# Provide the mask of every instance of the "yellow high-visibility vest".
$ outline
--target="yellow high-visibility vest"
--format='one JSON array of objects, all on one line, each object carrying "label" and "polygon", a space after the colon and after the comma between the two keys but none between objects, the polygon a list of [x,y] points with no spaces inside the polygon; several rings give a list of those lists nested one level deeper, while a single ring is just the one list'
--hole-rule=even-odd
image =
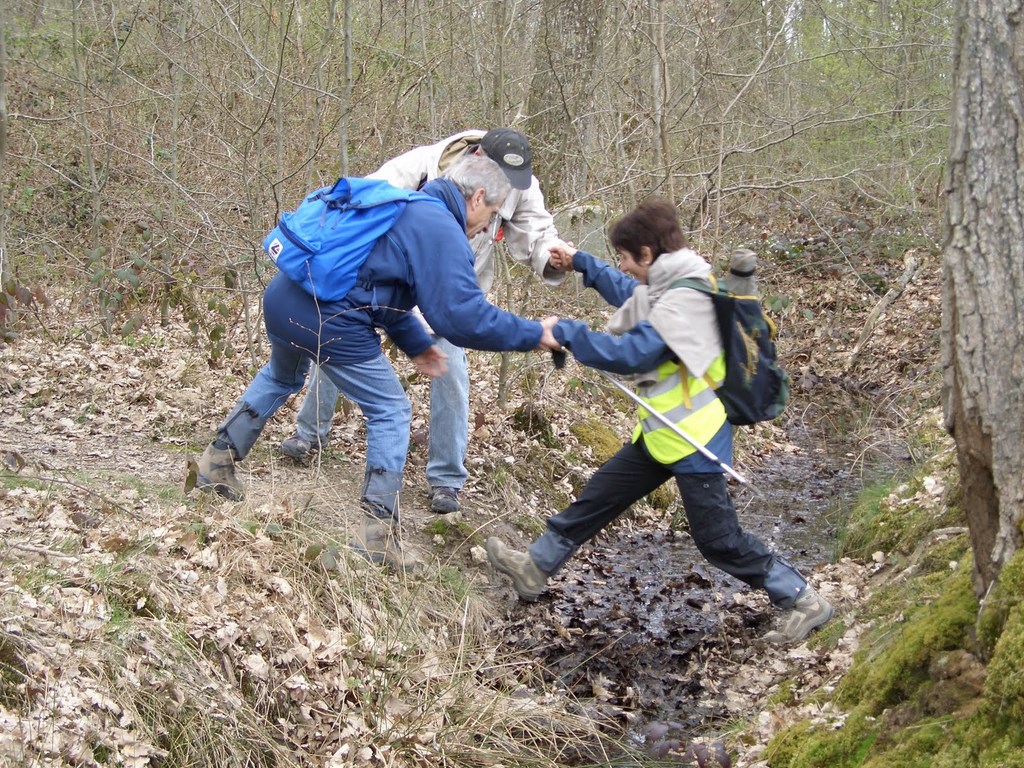
[{"label": "yellow high-visibility vest", "polygon": [[[694,378],[680,363],[673,361],[665,362],[657,369],[658,379],[654,383],[640,387],[637,392],[638,396],[701,444],[706,445],[717,433],[726,419],[724,407],[714,391],[725,379],[725,353],[718,355],[703,378]],[[648,453],[661,464],[672,464],[695,452],[695,448],[655,417],[646,408],[638,407],[638,421],[631,440],[635,442],[642,436]]]}]

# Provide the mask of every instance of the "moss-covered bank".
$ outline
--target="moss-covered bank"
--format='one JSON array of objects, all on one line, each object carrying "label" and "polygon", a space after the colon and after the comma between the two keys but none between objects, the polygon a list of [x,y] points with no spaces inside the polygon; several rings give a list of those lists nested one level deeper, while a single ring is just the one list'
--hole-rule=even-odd
[{"label": "moss-covered bank", "polygon": [[776,735],[765,755],[772,768],[1024,768],[1024,574],[1024,553],[1018,553],[1003,572],[999,583],[980,607],[971,587],[971,552],[961,511],[955,467],[948,449],[922,467],[914,479],[893,490],[871,488],[857,506],[844,538],[845,555],[868,557],[879,550],[897,567],[861,610],[873,627],[862,643],[851,669],[834,689],[819,691],[820,705],[843,712],[838,724],[801,722]]}]

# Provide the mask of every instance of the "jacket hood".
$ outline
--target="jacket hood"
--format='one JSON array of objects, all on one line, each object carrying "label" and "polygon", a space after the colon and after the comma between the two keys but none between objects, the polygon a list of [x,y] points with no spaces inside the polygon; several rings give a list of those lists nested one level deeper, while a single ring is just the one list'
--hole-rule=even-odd
[{"label": "jacket hood", "polygon": [[454,183],[447,179],[434,179],[423,186],[421,191],[441,200],[456,219],[465,233],[466,227],[466,203],[465,199]]},{"label": "jacket hood", "polygon": [[691,288],[668,289],[672,282],[682,279],[709,279],[711,272],[710,264],[689,248],[659,256],[648,273],[651,307],[648,320],[692,376],[699,378],[703,376],[722,350],[713,304],[709,296]]},{"label": "jacket hood", "polygon": [[620,335],[626,333],[638,323],[649,319],[652,308],[676,280],[693,278],[708,279],[710,272],[710,265],[701,257],[691,249],[685,248],[681,250],[660,255],[649,268],[647,284],[638,283],[631,296],[610,319],[606,327],[609,333]]},{"label": "jacket hood", "polygon": [[663,254],[653,262],[648,272],[649,298],[652,304],[656,303],[674,281],[681,279],[700,279],[707,280],[711,272],[710,264],[692,250],[685,248],[674,252]]}]

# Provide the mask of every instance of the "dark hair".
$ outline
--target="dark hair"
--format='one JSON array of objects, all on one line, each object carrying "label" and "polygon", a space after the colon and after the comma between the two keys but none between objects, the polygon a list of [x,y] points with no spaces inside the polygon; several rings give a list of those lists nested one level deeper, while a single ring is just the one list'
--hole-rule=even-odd
[{"label": "dark hair", "polygon": [[609,230],[609,239],[614,249],[627,251],[637,258],[643,245],[649,247],[654,259],[663,254],[679,250],[687,246],[687,239],[680,227],[676,211],[671,203],[661,197],[653,197],[644,201],[613,224]]}]

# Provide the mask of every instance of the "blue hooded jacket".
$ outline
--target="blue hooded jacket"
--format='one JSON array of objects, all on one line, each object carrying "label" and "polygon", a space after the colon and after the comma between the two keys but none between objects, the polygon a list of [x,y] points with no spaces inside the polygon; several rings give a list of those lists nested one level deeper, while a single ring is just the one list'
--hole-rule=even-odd
[{"label": "blue hooded jacket", "polygon": [[267,333],[273,341],[306,350],[316,361],[349,364],[363,362],[380,355],[381,341],[376,329],[382,328],[410,358],[424,353],[434,342],[412,310],[417,305],[435,333],[458,346],[493,351],[528,351],[537,348],[544,330],[539,322],[520,318],[489,303],[478,285],[473,267],[474,255],[467,238],[465,199],[451,180],[437,179],[424,186],[422,191],[443,201],[443,208],[430,201],[410,201],[389,232],[380,238],[359,271],[356,284],[343,299],[333,302],[318,302],[298,285],[279,273],[269,284],[264,295],[264,314]]}]

